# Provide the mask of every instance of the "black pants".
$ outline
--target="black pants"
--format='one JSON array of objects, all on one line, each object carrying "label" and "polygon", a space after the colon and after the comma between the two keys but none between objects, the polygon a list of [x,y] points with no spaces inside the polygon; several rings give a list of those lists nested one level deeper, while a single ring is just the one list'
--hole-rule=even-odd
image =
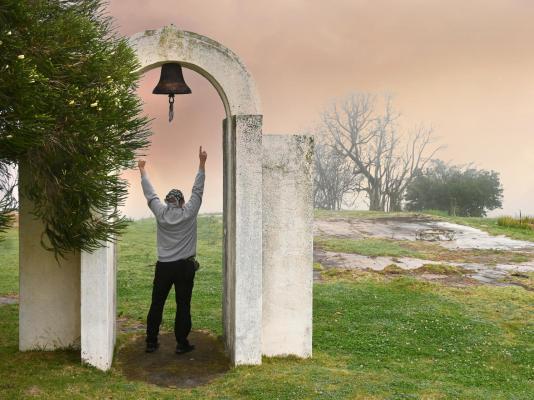
[{"label": "black pants", "polygon": [[162,262],[158,261],[156,264],[155,275],[153,283],[152,300],[149,312],[147,316],[147,321],[146,342],[154,343],[158,341],[159,330],[162,319],[163,310],[167,297],[172,286],[174,283],[175,288],[176,308],[174,331],[177,343],[184,345],[188,344],[187,337],[191,330],[191,322],[190,305],[195,273],[195,266],[192,261],[182,260],[168,262]]}]

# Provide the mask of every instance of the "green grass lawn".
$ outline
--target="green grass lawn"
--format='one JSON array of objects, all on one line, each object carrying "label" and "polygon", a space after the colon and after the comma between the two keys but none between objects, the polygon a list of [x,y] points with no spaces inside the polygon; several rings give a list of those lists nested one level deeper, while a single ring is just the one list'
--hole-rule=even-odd
[{"label": "green grass lawn", "polygon": [[[225,375],[204,386],[193,389],[171,389],[127,380],[116,367],[105,373],[81,364],[77,351],[18,352],[18,305],[0,305],[0,398],[85,399],[103,398],[126,399],[467,399],[531,399],[534,388],[534,293],[517,287],[478,286],[459,289],[418,281],[409,277],[386,279],[374,274],[363,274],[351,279],[327,279],[314,285],[314,307],[313,358],[308,360],[289,358],[264,358],[262,366],[235,368]],[[121,240],[119,248],[118,295],[118,313],[144,323],[149,305],[155,259],[155,222],[150,219],[133,223]],[[221,259],[222,220],[216,216],[199,217],[198,255],[202,266],[196,277],[192,303],[193,329],[206,329],[221,335],[221,296],[222,290]],[[17,231],[12,229],[0,246],[0,295],[18,293],[17,263],[18,255]],[[173,322],[173,303],[169,302],[164,314],[163,329],[171,331]],[[125,340],[126,334],[118,336],[119,342]]]}]

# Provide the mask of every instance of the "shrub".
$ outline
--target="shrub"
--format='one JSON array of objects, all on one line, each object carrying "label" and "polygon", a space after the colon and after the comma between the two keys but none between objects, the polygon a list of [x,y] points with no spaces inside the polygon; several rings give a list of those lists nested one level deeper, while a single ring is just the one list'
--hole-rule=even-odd
[{"label": "shrub", "polygon": [[[120,176],[121,170],[134,167],[136,155],[148,147],[150,132],[148,119],[142,115],[142,102],[136,94],[139,63],[127,40],[116,34],[110,18],[105,13],[103,0],[3,0],[0,7],[0,164],[18,164],[20,177],[19,195],[31,202],[33,214],[43,222],[45,228],[40,240],[44,247],[55,252],[56,257],[75,250],[92,251],[108,240],[112,240],[125,229],[127,222],[119,210],[127,195],[127,181]],[[10,207],[0,204],[2,211],[11,211]],[[9,222],[5,217],[0,224],[6,226]]]}]

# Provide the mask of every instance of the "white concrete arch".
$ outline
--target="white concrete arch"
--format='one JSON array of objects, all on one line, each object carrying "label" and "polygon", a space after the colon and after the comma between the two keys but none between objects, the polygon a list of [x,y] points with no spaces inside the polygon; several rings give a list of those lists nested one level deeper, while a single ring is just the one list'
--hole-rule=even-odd
[{"label": "white concrete arch", "polygon": [[173,24],[156,30],[147,30],[133,35],[128,42],[136,51],[140,66],[139,72],[144,72],[168,62],[179,62],[183,67],[193,70],[206,78],[217,90],[226,111],[222,137],[224,170],[224,248],[223,319],[226,348],[234,364],[257,364],[261,362],[262,258],[262,212],[261,205],[262,185],[261,147],[262,123],[260,101],[256,85],[250,73],[236,54],[218,42],[202,35],[177,29]]},{"label": "white concrete arch", "polygon": [[168,62],[178,62],[184,67],[195,71],[203,76],[215,87],[224,105],[227,117],[234,115],[261,115],[261,104],[257,88],[252,76],[244,64],[235,53],[221,44],[207,37],[191,32],[179,30],[173,24],[156,30],[146,30],[133,35],[128,42],[135,49],[141,66],[139,72],[144,72]]},{"label": "white concrete arch", "polygon": [[[262,121],[258,92],[250,73],[234,53],[216,41],[194,33],[182,31],[171,25],[160,29],[141,32],[131,37],[130,42],[140,62],[140,73],[168,62],[178,62],[204,76],[217,90],[226,110],[226,118],[223,122],[221,139],[224,156],[224,276],[223,313],[225,345],[233,364],[261,364],[262,303]],[[78,252],[58,265],[52,254],[40,247],[38,237],[43,228],[41,221],[31,218],[32,204],[21,198],[20,221],[20,278],[19,349],[24,350],[39,348],[50,350],[65,347],[80,347],[82,361],[105,371],[111,367],[116,337],[116,259],[115,244],[109,241],[93,252]],[[25,167],[21,167],[21,178],[24,182]]]},{"label": "white concrete arch", "polygon": [[[262,120],[260,99],[252,76],[238,57],[223,45],[204,36],[180,30],[171,25],[157,30],[149,30],[135,34],[129,40],[139,59],[141,73],[169,62],[176,62],[201,74],[215,87],[225,107],[226,117],[222,124],[224,191],[223,323],[225,345],[233,364],[260,364],[262,354],[270,356],[293,354],[302,357],[312,356],[312,268],[313,254],[312,217],[312,181],[313,140],[304,136],[286,135],[262,135]],[[38,244],[43,223],[31,216],[32,203],[21,197],[19,228],[20,245],[19,348],[23,351],[37,348],[49,350],[67,347],[80,347],[82,361],[103,370],[111,368],[116,338],[116,252],[114,243],[109,241],[93,252],[76,252],[58,265],[52,254]],[[20,166],[20,183],[24,184],[27,168]]]}]

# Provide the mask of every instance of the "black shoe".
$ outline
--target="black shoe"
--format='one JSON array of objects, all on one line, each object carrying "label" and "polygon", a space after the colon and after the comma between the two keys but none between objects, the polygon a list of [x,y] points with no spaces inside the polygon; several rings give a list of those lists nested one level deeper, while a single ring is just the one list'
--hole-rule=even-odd
[{"label": "black shoe", "polygon": [[148,353],[154,352],[159,347],[159,343],[158,342],[154,343],[152,342],[147,342],[146,345],[146,350],[144,350]]},{"label": "black shoe", "polygon": [[176,354],[181,354],[189,352],[195,349],[195,346],[190,344],[177,344],[176,349]]}]

